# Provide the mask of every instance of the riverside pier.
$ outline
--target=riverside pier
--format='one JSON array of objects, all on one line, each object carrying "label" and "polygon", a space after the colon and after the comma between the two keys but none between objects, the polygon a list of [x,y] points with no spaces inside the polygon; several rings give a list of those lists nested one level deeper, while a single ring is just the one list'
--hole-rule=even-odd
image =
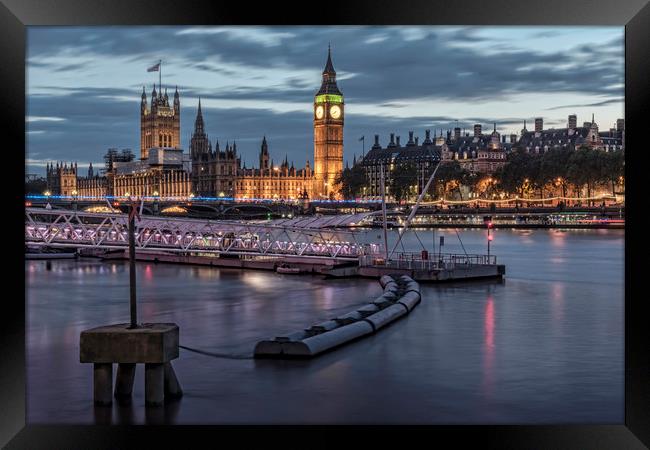
[{"label": "riverside pier", "polygon": [[[384,258],[385,252],[380,244],[366,241],[363,234],[353,229],[340,229],[344,224],[363,220],[364,214],[342,217],[297,219],[276,223],[265,221],[217,221],[213,220],[143,216],[135,231],[135,259],[143,261],[197,264],[231,268],[272,270],[289,265],[298,268],[298,272],[319,273],[335,277],[348,276],[359,276],[376,278],[393,273],[410,276],[417,281],[444,281],[479,278],[501,278],[505,273],[505,267],[497,265],[496,256],[444,254],[440,252],[432,262],[424,252],[417,257],[411,253],[395,253],[394,258]],[[38,208],[25,208],[25,240],[28,245],[50,248],[76,248],[81,255],[117,259],[128,259],[128,226],[126,214],[97,213],[69,210],[50,210]]]}]

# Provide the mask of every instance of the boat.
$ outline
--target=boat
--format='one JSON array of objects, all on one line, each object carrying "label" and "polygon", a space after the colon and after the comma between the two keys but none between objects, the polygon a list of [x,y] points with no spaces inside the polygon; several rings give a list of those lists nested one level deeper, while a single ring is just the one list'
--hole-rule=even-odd
[{"label": "boat", "polygon": [[289,274],[296,274],[300,273],[300,269],[297,267],[293,267],[288,264],[284,263],[282,264],[276,268],[276,272],[278,273]]},{"label": "boat", "polygon": [[47,247],[39,248],[35,248],[31,246],[25,245],[25,259],[31,260],[34,259],[74,259],[78,257],[76,249],[49,248]]}]

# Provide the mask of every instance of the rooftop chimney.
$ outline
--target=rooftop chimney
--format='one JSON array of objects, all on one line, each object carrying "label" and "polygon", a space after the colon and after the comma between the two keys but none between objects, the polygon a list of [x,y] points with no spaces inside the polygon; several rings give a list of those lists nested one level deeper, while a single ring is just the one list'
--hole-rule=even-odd
[{"label": "rooftop chimney", "polygon": [[568,128],[571,129],[576,129],[577,127],[577,116],[574,114],[568,116]]}]

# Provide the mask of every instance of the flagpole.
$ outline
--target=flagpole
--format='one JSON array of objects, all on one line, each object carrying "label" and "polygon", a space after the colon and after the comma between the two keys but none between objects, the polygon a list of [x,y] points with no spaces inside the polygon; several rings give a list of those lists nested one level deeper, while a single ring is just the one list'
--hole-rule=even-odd
[{"label": "flagpole", "polygon": [[161,65],[162,61],[160,59],[159,61],[159,90],[162,91],[161,82],[162,64]]}]

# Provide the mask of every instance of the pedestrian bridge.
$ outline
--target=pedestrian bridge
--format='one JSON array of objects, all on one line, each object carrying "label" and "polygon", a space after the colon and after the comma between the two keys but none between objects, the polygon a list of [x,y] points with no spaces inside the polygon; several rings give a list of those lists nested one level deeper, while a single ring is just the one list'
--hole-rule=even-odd
[{"label": "pedestrian bridge", "polygon": [[[383,250],[379,243],[363,242],[363,233],[333,229],[323,227],[324,223],[300,223],[294,220],[278,223],[267,221],[251,222],[142,216],[142,220],[136,221],[135,238],[136,250],[162,250],[170,252],[273,256],[325,257],[357,259],[361,256],[382,254]],[[119,213],[96,213],[68,210],[51,210],[39,208],[25,208],[25,241],[31,245],[59,247],[114,249],[128,248],[128,215]]]}]

